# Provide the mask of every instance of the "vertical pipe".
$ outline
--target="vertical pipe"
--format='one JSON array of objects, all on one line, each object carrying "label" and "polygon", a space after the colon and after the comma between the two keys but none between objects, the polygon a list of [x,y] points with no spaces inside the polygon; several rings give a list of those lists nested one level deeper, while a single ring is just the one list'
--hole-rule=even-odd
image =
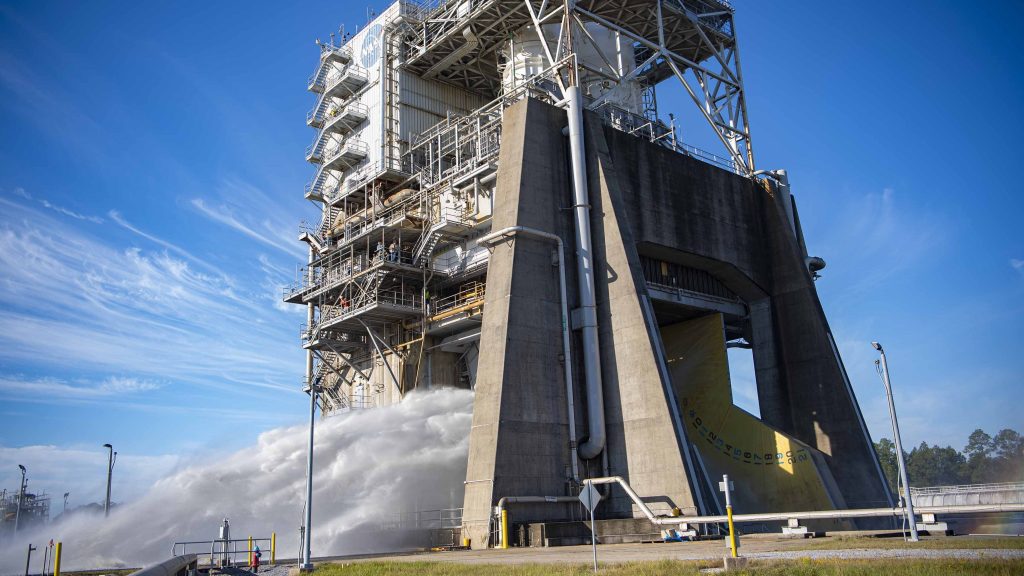
[{"label": "vertical pipe", "polygon": [[781,193],[783,205],[788,222],[793,235],[799,245],[799,235],[797,231],[790,186],[786,170],[779,169],[772,172],[776,179],[779,185],[778,187]]},{"label": "vertical pipe", "polygon": [[271,537],[270,562],[271,565],[274,565],[276,562],[276,532],[272,532]]},{"label": "vertical pipe", "polygon": [[728,474],[723,475],[723,483],[725,495],[727,519],[729,534],[731,552],[731,556],[734,558],[738,557],[737,548],[737,544],[733,519],[733,513],[731,503],[731,490]]},{"label": "vertical pipe", "polygon": [[62,546],[62,542],[58,541],[56,544],[54,555],[53,576],[61,576],[61,566]]},{"label": "vertical pipe", "polygon": [[248,536],[248,563],[251,569],[254,560],[253,551],[253,540],[252,536]]},{"label": "vertical pipe", "polygon": [[559,272],[559,284],[561,308],[561,323],[564,365],[564,376],[566,392],[568,426],[571,454],[572,477],[578,484],[579,476],[576,435],[574,391],[573,382],[573,369],[566,280],[564,255],[564,245],[560,237],[554,234],[522,226],[513,226],[493,232],[479,239],[478,244],[487,245],[508,234],[516,232],[531,236],[542,238],[555,242],[557,247],[557,261]]},{"label": "vertical pipe", "polygon": [[906,465],[903,454],[901,440],[891,387],[885,353],[879,344],[878,349],[881,355],[881,362],[883,374],[883,382],[885,386],[889,409],[894,432],[894,439],[901,480],[905,491],[906,512],[911,532],[910,542],[919,542],[919,536],[913,506]]},{"label": "vertical pipe", "polygon": [[594,458],[604,450],[606,438],[604,415],[604,402],[601,378],[598,334],[597,327],[595,285],[593,262],[593,252],[590,227],[590,204],[587,184],[585,150],[583,136],[583,108],[578,86],[570,86],[566,89],[567,111],[569,126],[569,137],[573,185],[576,247],[581,319],[581,330],[589,422],[589,438],[578,448],[579,456],[584,459]]},{"label": "vertical pipe", "polygon": [[26,563],[25,576],[29,576],[30,568],[31,553],[36,549],[32,544],[28,544],[28,549]]},{"label": "vertical pipe", "polygon": [[507,510],[503,508],[501,511],[501,548],[505,549],[509,548],[508,542],[509,538],[508,529],[508,517]]}]

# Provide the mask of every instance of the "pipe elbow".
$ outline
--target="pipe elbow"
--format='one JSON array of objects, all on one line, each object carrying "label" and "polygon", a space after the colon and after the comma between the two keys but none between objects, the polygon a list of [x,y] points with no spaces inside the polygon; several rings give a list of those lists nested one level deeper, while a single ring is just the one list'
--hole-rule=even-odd
[{"label": "pipe elbow", "polygon": [[592,459],[601,454],[605,447],[606,441],[606,435],[603,428],[598,430],[592,430],[590,436],[587,441],[580,445],[578,449],[578,454],[581,459],[586,460]]}]

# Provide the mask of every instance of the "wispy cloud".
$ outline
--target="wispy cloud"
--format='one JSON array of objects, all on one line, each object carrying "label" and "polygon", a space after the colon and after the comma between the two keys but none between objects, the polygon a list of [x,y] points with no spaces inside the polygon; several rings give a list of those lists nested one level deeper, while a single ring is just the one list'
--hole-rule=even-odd
[{"label": "wispy cloud", "polygon": [[1024,273],[1024,260],[1014,258],[1009,260],[1010,266],[1015,270],[1019,272]]},{"label": "wispy cloud", "polygon": [[208,206],[203,199],[197,198],[190,202],[201,214],[214,221],[225,225],[234,230],[243,234],[248,237],[289,255],[301,258],[302,254],[297,242],[293,245],[286,244],[271,236],[270,230],[271,226],[265,221],[260,225],[266,232],[257,230],[253,225],[242,222],[232,209],[226,205]]},{"label": "wispy cloud", "polygon": [[50,397],[80,399],[101,398],[136,394],[159,390],[164,384],[152,381],[128,377],[109,377],[100,382],[91,382],[87,381],[69,382],[50,377],[35,379],[27,379],[4,377],[0,376],[0,394],[9,395],[43,394]]},{"label": "wispy cloud", "polygon": [[848,302],[864,298],[896,277],[919,266],[930,258],[935,258],[946,243],[948,228],[942,218],[920,207],[903,204],[895,188],[887,187],[880,191],[851,197],[848,201],[831,211],[844,217],[829,222],[827,227],[808,236],[821,238],[821,242],[813,242],[809,248],[812,253],[820,253],[829,263],[820,287],[838,299],[832,304],[841,308]]},{"label": "wispy cloud", "polygon": [[96,216],[82,214],[60,205],[55,204],[44,198],[35,198],[23,188],[19,187],[13,190],[13,194],[22,198],[35,201],[44,207],[58,213],[78,220],[101,224],[104,222],[103,218]]},{"label": "wispy cloud", "polygon": [[[132,231],[156,242],[163,249],[156,251],[120,245],[54,222],[45,212],[0,197],[0,266],[4,271],[0,284],[0,365],[37,366],[39,358],[47,358],[44,377],[61,378],[62,373],[128,374],[137,380],[112,380],[103,385],[92,384],[92,392],[76,389],[82,385],[64,378],[62,392],[81,395],[144,387],[146,382],[167,382],[266,396],[293,389],[294,374],[301,361],[292,318],[270,307],[257,283],[239,290],[228,276],[200,271],[190,261],[170,253],[175,246],[136,228]],[[11,392],[14,386],[9,382],[0,395]],[[59,236],[46,231],[60,229]]]},{"label": "wispy cloud", "polygon": [[214,266],[199,258],[177,245],[140,229],[136,227],[129,222],[116,210],[110,210],[107,215],[119,225],[135,234],[179,255],[209,270],[220,274],[220,271]]}]

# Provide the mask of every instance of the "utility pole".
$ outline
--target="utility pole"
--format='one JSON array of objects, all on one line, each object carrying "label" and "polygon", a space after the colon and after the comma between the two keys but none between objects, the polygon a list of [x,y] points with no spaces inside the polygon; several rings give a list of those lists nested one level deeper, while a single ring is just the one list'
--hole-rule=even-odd
[{"label": "utility pole", "polygon": [[116,452],[113,451],[112,445],[108,443],[102,446],[108,449],[108,466],[107,473],[106,496],[104,507],[104,511],[105,517],[109,517],[109,514],[111,502],[111,488],[112,472],[116,458]]},{"label": "utility pole", "polygon": [[65,492],[63,498],[63,506],[62,517],[65,513],[66,515],[66,510],[68,499],[70,492]]},{"label": "utility pole", "polygon": [[872,341],[872,345],[880,354],[880,358],[882,377],[886,392],[893,429],[899,472],[905,493],[905,509],[911,533],[909,542],[918,542],[919,538],[906,466],[896,414],[885,353],[880,343]]}]

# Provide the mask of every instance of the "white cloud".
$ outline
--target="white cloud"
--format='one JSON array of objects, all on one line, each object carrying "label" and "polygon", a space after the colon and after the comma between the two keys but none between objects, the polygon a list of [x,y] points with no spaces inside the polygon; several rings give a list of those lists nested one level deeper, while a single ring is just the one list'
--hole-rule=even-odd
[{"label": "white cloud", "polygon": [[51,377],[47,377],[35,379],[25,379],[0,376],[0,394],[23,395],[43,395],[53,398],[75,398],[82,399],[107,397],[115,395],[120,395],[142,393],[156,390],[164,386],[160,383],[131,377],[109,377],[100,382],[81,381],[70,382]]},{"label": "white cloud", "polygon": [[183,257],[211,271],[220,273],[214,266],[196,257],[189,252],[177,245],[156,236],[148,233],[136,227],[129,222],[116,210],[110,210],[107,215],[119,225],[141,237],[146,239]]},{"label": "white cloud", "polygon": [[889,284],[901,275],[908,273],[928,260],[941,257],[941,251],[947,246],[948,227],[941,218],[919,207],[903,204],[896,189],[888,187],[881,191],[855,196],[837,206],[830,206],[827,213],[831,218],[817,223],[806,214],[804,225],[812,255],[821,255],[829,265],[817,287],[827,299],[834,298],[826,307],[833,313],[840,312],[853,302],[871,298],[878,288]]},{"label": "white cloud", "polygon": [[1010,266],[1015,270],[1019,271],[1024,272],[1024,260],[1014,258],[1009,260]]},{"label": "white cloud", "polygon": [[60,214],[82,221],[86,221],[101,225],[105,220],[97,216],[87,215],[76,212],[68,208],[55,204],[44,198],[35,198],[22,187],[17,187],[12,191],[14,195],[18,196],[27,200],[32,200],[37,202],[44,207]]},{"label": "white cloud", "polygon": [[[5,270],[0,282],[0,363],[37,366],[40,358],[47,358],[42,377],[61,379],[63,374],[82,375],[83,371],[132,376],[137,387],[143,382],[186,384],[257,395],[292,390],[302,363],[293,319],[269,306],[258,286],[239,291],[234,280],[223,274],[209,274],[166,251],[155,252],[108,243],[55,222],[45,213],[0,197],[0,269]],[[128,380],[108,382],[108,388],[131,386]],[[78,385],[65,377],[61,380],[70,386]],[[170,251],[174,245],[156,242]],[[137,234],[155,238],[136,228]],[[60,235],[44,232],[60,229]]]},{"label": "white cloud", "polygon": [[[206,204],[204,200],[197,198],[191,201],[192,205],[202,214],[212,220],[225,225],[241,233],[250,238],[293,256],[301,257],[301,252],[298,248],[298,243],[293,247],[274,239],[239,220],[230,207],[223,205],[213,207]],[[268,228],[268,224],[264,222],[261,226]]]}]

